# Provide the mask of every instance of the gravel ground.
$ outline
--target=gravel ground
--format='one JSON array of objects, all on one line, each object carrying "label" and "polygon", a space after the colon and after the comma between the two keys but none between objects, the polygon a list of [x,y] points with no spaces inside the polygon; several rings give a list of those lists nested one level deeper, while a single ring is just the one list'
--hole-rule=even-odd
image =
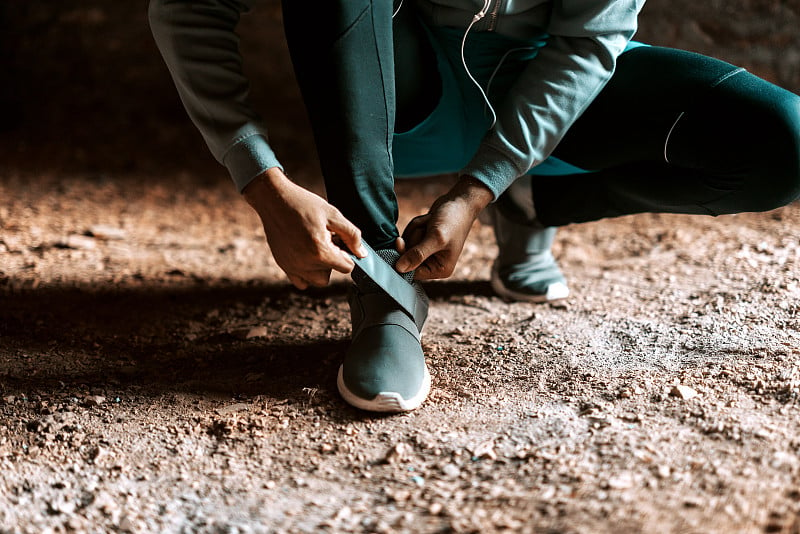
[{"label": "gravel ground", "polygon": [[[13,65],[29,85],[5,94],[18,100],[17,123],[0,133],[0,340],[0,532],[526,532],[800,532],[800,351],[798,305],[800,294],[800,206],[720,218],[641,215],[561,229],[556,249],[574,292],[568,303],[556,307],[509,303],[493,296],[486,279],[496,248],[490,229],[477,223],[456,273],[451,280],[426,284],[433,306],[423,342],[433,377],[432,396],[419,411],[399,416],[373,416],[348,407],[336,394],[335,375],[349,336],[345,277],[337,275],[329,288],[302,292],[290,288],[269,255],[258,221],[208,156],[176,105],[162,66],[148,58],[154,52],[139,14],[121,31],[134,7],[48,10],[45,2],[30,2],[16,16],[31,29],[58,21],[37,45],[32,35],[17,35],[19,55]],[[797,90],[796,27],[798,7],[788,1],[695,5],[696,16],[683,23],[666,3],[650,2],[642,34],[715,53]],[[281,50],[264,78],[255,64],[254,91],[279,95],[268,106],[278,149],[297,181],[321,191],[293,86],[279,82],[291,73]],[[453,177],[399,184],[401,222],[423,212]],[[264,1],[260,14],[246,20],[244,46],[259,51],[276,41],[277,7]],[[52,80],[24,65],[68,41],[71,61],[50,62]],[[70,68],[90,74],[68,85]],[[90,30],[69,42],[74,27]]]}]

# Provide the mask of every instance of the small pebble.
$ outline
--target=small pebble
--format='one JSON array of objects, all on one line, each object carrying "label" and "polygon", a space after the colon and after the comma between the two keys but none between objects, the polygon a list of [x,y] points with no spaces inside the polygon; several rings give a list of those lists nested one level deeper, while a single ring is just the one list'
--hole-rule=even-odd
[{"label": "small pebble", "polygon": [[92,250],[97,247],[96,241],[91,237],[75,234],[71,234],[60,244],[66,248],[75,249]]},{"label": "small pebble", "polygon": [[216,412],[220,415],[224,415],[240,411],[248,410],[250,407],[250,405],[246,403],[236,403],[217,409]]},{"label": "small pebble", "polygon": [[250,329],[246,334],[245,339],[249,339],[262,337],[266,337],[268,334],[268,330],[266,326],[258,326]]},{"label": "small pebble", "polygon": [[398,443],[388,451],[384,458],[384,463],[404,462],[411,457],[413,450],[411,446],[405,443]]},{"label": "small pebble", "polygon": [[633,475],[630,473],[619,473],[621,474],[611,477],[608,481],[608,487],[612,489],[622,490],[624,489],[628,489],[634,486],[635,483]]},{"label": "small pebble", "polygon": [[454,464],[450,463],[445,465],[442,469],[444,475],[450,478],[456,478],[460,476],[461,472],[458,466]]},{"label": "small pebble", "polygon": [[113,240],[122,240],[126,238],[126,233],[123,229],[107,225],[98,224],[90,227],[87,234],[98,239]]},{"label": "small pebble", "polygon": [[695,397],[700,394],[694,389],[688,386],[684,385],[674,385],[670,391],[670,396],[677,397],[683,400],[688,400]]},{"label": "small pebble", "polygon": [[670,467],[667,465],[662,464],[657,467],[657,471],[656,472],[658,477],[662,479],[666,479],[670,477],[671,471]]},{"label": "small pebble", "polygon": [[106,397],[99,395],[94,395],[92,396],[87,396],[84,400],[84,405],[88,407],[97,406],[106,403]]}]

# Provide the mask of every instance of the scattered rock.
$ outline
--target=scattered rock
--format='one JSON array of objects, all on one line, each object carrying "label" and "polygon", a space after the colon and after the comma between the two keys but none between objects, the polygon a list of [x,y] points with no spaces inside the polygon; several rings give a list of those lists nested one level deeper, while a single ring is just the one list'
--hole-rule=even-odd
[{"label": "scattered rock", "polygon": [[656,466],[656,475],[661,479],[665,479],[669,478],[671,474],[671,470],[669,466],[664,464]]},{"label": "scattered rock", "polygon": [[674,385],[670,391],[670,396],[677,397],[683,400],[688,400],[695,397],[700,394],[694,389],[688,386],[684,385]]},{"label": "scattered rock", "polygon": [[58,244],[65,248],[85,250],[93,250],[97,248],[97,243],[92,237],[76,234],[71,234]]},{"label": "scattered rock", "polygon": [[63,514],[68,515],[74,513],[77,505],[74,501],[66,499],[60,496],[53,500],[48,503],[48,512],[53,515]]},{"label": "scattered rock", "polygon": [[492,460],[496,460],[497,456],[494,450],[494,440],[488,440],[478,444],[473,448],[471,452],[473,457],[477,459],[486,458]]},{"label": "scattered rock", "polygon": [[451,463],[447,463],[442,469],[444,475],[449,478],[457,478],[460,476],[461,472],[460,468],[456,465]]},{"label": "scattered rock", "polygon": [[236,403],[217,409],[216,412],[220,415],[224,415],[240,411],[244,411],[249,409],[250,405],[246,403]]},{"label": "scattered rock", "polygon": [[468,334],[467,330],[460,326],[444,334],[452,337],[463,336]]},{"label": "scattered rock", "polygon": [[126,232],[122,229],[108,225],[97,224],[99,225],[92,225],[86,233],[87,235],[98,239],[111,240],[124,240],[127,236]]},{"label": "scattered rock", "polygon": [[132,534],[139,532],[142,530],[139,522],[131,520],[129,517],[125,516],[120,520],[118,528],[122,532]]},{"label": "scattered rock", "polygon": [[405,443],[398,443],[389,450],[386,454],[383,461],[386,463],[395,463],[407,461],[411,457],[413,450],[409,444]]},{"label": "scattered rock", "polygon": [[93,396],[88,396],[84,398],[84,406],[88,407],[92,407],[101,405],[106,402],[106,397],[99,395],[91,395]]},{"label": "scattered rock", "polygon": [[398,490],[394,490],[388,489],[386,492],[388,497],[398,503],[403,503],[409,500],[412,494],[407,490],[400,489]]},{"label": "scattered rock", "polygon": [[609,489],[614,489],[619,490],[628,489],[633,487],[635,482],[634,477],[631,472],[624,472],[610,478],[607,483]]},{"label": "scattered rock", "polygon": [[245,339],[257,338],[262,337],[266,337],[268,334],[268,330],[266,326],[258,326],[250,329],[246,334]]},{"label": "scattered rock", "polygon": [[111,516],[119,507],[115,500],[111,496],[110,494],[102,490],[94,499],[94,504],[100,512],[107,516]]},{"label": "scattered rock", "polygon": [[241,328],[229,330],[229,334],[239,339],[245,340],[250,339],[262,337],[266,337],[268,334],[268,330],[266,326],[257,326],[255,327]]},{"label": "scattered rock", "polygon": [[98,445],[89,449],[87,454],[87,458],[90,463],[98,464],[111,456],[108,449],[99,445]]}]

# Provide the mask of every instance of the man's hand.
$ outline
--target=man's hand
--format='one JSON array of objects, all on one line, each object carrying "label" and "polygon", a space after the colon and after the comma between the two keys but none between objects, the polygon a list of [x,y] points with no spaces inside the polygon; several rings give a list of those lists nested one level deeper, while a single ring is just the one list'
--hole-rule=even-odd
[{"label": "man's hand", "polygon": [[416,269],[415,278],[423,280],[449,277],[453,272],[473,223],[482,209],[492,201],[493,193],[482,183],[472,177],[462,177],[450,191],[436,200],[427,214],[414,218],[408,225],[398,243],[398,248],[402,253],[396,264],[396,269],[400,272],[406,272]]},{"label": "man's hand", "polygon": [[243,191],[244,198],[257,212],[262,222],[270,249],[276,262],[298,289],[305,289],[309,286],[321,287],[328,284],[332,269],[346,274],[352,271],[354,263],[347,253],[336,244],[335,240],[340,241],[351,251],[359,257],[364,257],[368,254],[361,244],[361,231],[343,216],[336,208],[319,196],[291,182],[278,167],[269,169],[252,181]]}]

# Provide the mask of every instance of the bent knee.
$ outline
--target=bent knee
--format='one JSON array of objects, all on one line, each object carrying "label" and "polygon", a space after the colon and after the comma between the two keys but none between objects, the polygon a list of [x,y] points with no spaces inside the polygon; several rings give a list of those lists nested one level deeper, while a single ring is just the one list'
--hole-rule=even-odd
[{"label": "bent knee", "polygon": [[752,142],[748,143],[754,153],[747,157],[755,164],[749,188],[754,197],[756,211],[765,211],[784,206],[800,198],[800,97],[773,86],[769,102],[762,105],[757,114],[750,114],[750,120],[746,120],[747,112],[743,113],[743,120],[747,123]]},{"label": "bent knee", "polygon": [[800,198],[800,97],[788,92],[775,106],[775,116],[776,128],[773,147],[774,151],[772,155],[776,161],[770,166],[773,170],[772,183],[775,193],[778,207],[794,201]]}]

